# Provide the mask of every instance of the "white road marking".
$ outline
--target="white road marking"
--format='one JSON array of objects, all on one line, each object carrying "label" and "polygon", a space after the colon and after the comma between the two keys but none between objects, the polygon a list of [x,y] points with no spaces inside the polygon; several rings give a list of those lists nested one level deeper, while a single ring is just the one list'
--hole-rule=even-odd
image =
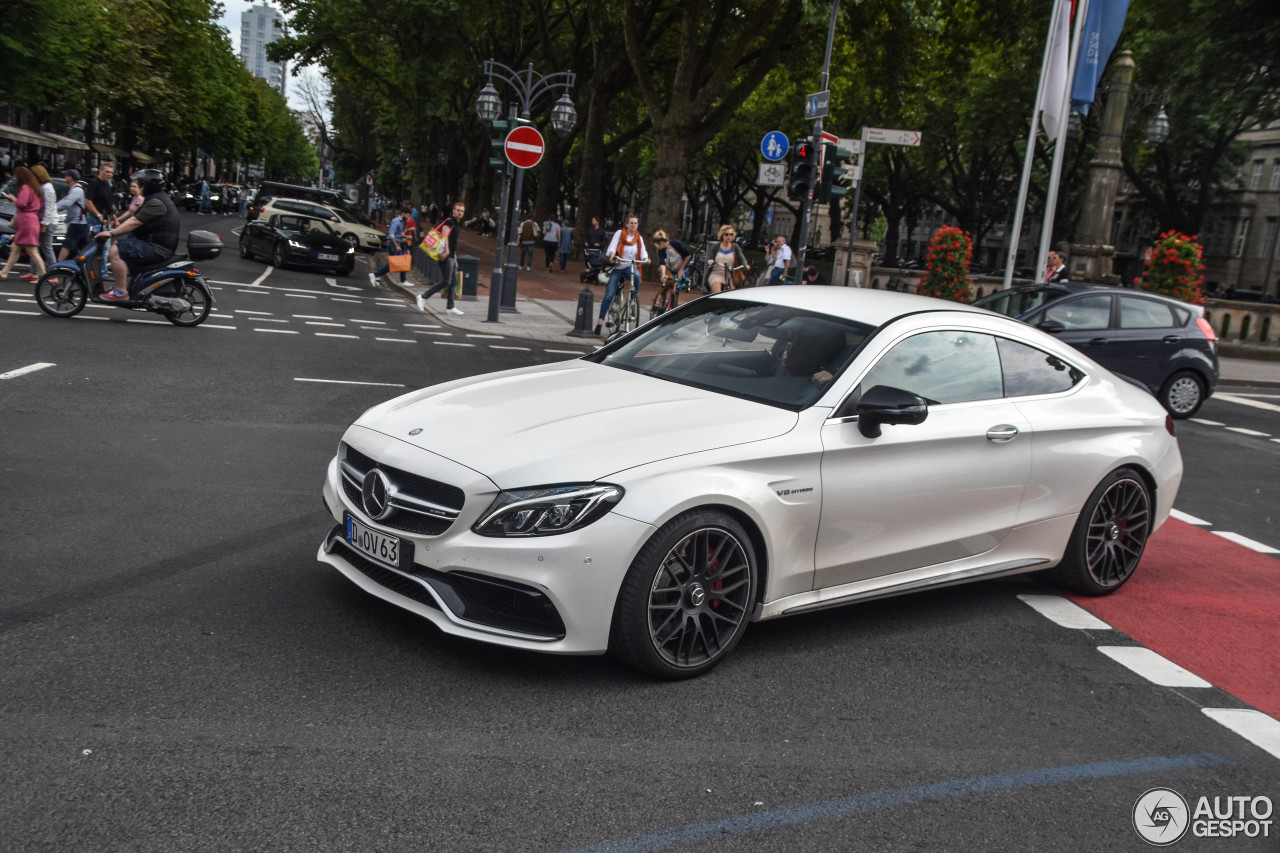
[{"label": "white road marking", "polygon": [[162,325],[168,325],[167,321],[150,320],[140,319],[128,319],[124,322],[132,323]]},{"label": "white road marking", "polygon": [[254,328],[253,331],[258,332],[284,334],[288,334],[295,335],[300,334],[297,330],[286,330],[266,328]]},{"label": "white road marking", "polygon": [[491,349],[521,351],[531,351],[531,348],[527,347],[500,345],[490,345]]},{"label": "white road marking", "polygon": [[1198,518],[1189,514],[1173,509],[1170,513],[1171,517],[1189,524],[1201,526],[1212,526],[1212,523]]},{"label": "white road marking", "polygon": [[314,315],[301,315],[293,314],[293,318],[308,320],[332,320],[333,318],[328,316]]},{"label": "white road marking", "polygon": [[359,336],[355,335],[330,333],[316,332],[315,336],[332,338],[353,339],[359,339]]},{"label": "white road marking", "polygon": [[375,325],[380,325],[384,326],[388,324],[384,321],[376,321],[364,319],[360,319],[352,318],[351,322]]},{"label": "white road marking", "polygon": [[1246,428],[1234,427],[1226,427],[1226,430],[1245,435],[1265,437],[1270,437],[1269,433],[1262,432]]},{"label": "white road marking", "polygon": [[437,329],[442,328],[437,324],[407,324],[402,324],[407,328]]},{"label": "white road marking", "polygon": [[294,293],[286,293],[285,297],[314,299],[318,298],[317,296],[313,295]]},{"label": "white road marking", "polygon": [[1280,721],[1260,711],[1252,709],[1217,708],[1202,708],[1202,713],[1267,752],[1275,758],[1280,758]]},{"label": "white road marking", "polygon": [[325,280],[328,285],[337,288],[350,291],[359,291],[361,288],[339,284],[333,278],[326,278]]},{"label": "white road marking", "polygon": [[216,329],[224,329],[235,330],[238,328],[236,326],[232,326],[211,324],[205,323],[197,328]]},{"label": "white road marking", "polygon": [[1058,595],[1039,595],[1023,594],[1016,597],[1060,627],[1084,630],[1110,630],[1111,626],[1069,600]]},{"label": "white road marking", "polygon": [[476,345],[472,343],[437,341],[431,342],[439,345],[443,345],[465,347],[470,347],[474,348]]},{"label": "white road marking", "polygon": [[0,310],[0,314],[26,316],[37,316],[42,312],[36,311],[26,311],[4,310]]},{"label": "white road marking", "polygon": [[269,276],[273,272],[273,267],[267,266],[259,277],[252,282],[251,286],[257,287],[262,285],[262,284]]},{"label": "white road marking", "polygon": [[451,337],[454,333],[446,331],[416,331],[413,333],[434,336],[446,336]]},{"label": "white road marking", "polygon": [[21,296],[26,295],[29,299],[31,294],[25,294],[21,291],[14,291],[0,290],[0,295],[11,296]]},{"label": "white road marking", "polygon": [[334,322],[312,321],[306,321],[305,325],[311,326],[334,327],[344,327],[344,323]]},{"label": "white road marking", "polygon": [[246,294],[267,295],[270,291],[262,290],[250,290],[242,289],[237,291],[237,293],[242,294]]},{"label": "white road marking", "polygon": [[506,336],[501,335],[497,335],[473,333],[467,333],[466,338],[489,339],[502,339]]},{"label": "white road marking", "polygon": [[44,369],[55,366],[55,363],[35,363],[30,365],[0,374],[0,380],[9,379],[35,372]]},{"label": "white road marking", "polygon": [[407,387],[399,383],[388,383],[357,381],[305,378],[299,378],[295,377],[295,381],[304,382],[335,384],[341,384],[365,386],[396,387]]},{"label": "white road marking", "polygon": [[251,322],[255,322],[260,323],[264,322],[271,323],[289,323],[290,321],[286,319],[269,317],[249,317],[247,318],[243,318]]},{"label": "white road marking", "polygon": [[1236,403],[1242,405],[1274,412],[1280,412],[1280,405],[1263,402],[1232,394],[1215,394],[1213,399]]},{"label": "white road marking", "polygon": [[400,339],[380,337],[375,338],[376,341],[405,343],[414,344],[417,342],[411,339]]},{"label": "white road marking", "polygon": [[273,312],[267,312],[242,309],[235,309],[234,313],[267,316],[271,316]]},{"label": "white road marking", "polygon": [[27,296],[28,297],[14,298],[10,298],[5,301],[11,302],[26,303],[28,304],[32,301],[33,297]]},{"label": "white road marking", "polygon": [[1100,646],[1098,650],[1140,676],[1157,685],[1168,687],[1189,687],[1202,688],[1213,687],[1210,683],[1145,647],[1119,646]]},{"label": "white road marking", "polygon": [[568,354],[580,356],[587,354],[584,351],[576,350],[548,349],[543,350],[548,353],[563,354]]},{"label": "white road marking", "polygon": [[1224,423],[1201,418],[1189,418],[1188,420],[1192,422],[1208,426],[1224,426]]},{"label": "white road marking", "polygon": [[339,297],[330,297],[332,301],[339,302],[354,304],[363,304],[359,301],[361,300],[343,298]]},{"label": "white road marking", "polygon": [[1267,554],[1280,554],[1280,550],[1271,547],[1233,532],[1217,531],[1213,531],[1216,535],[1260,553]]}]

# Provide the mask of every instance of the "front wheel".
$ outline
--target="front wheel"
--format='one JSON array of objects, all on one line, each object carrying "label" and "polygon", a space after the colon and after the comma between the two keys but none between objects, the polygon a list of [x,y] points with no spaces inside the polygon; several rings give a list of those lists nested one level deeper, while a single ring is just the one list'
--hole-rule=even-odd
[{"label": "front wheel", "polygon": [[83,308],[87,299],[87,290],[80,277],[68,270],[57,270],[48,273],[39,279],[34,288],[34,295],[40,309],[51,316],[62,318],[76,316]]},{"label": "front wheel", "polygon": [[342,236],[343,241],[351,248],[359,248],[359,241],[357,236],[353,233],[347,233]]},{"label": "front wheel", "polygon": [[1152,530],[1152,503],[1150,490],[1139,474],[1131,469],[1123,468],[1109,474],[1095,489],[1086,502],[1074,528],[1062,562],[1049,572],[1050,579],[1071,590],[1088,595],[1104,595],[1115,591],[1128,581],[1138,565]]},{"label": "front wheel", "polygon": [[647,542],[634,559],[623,582],[614,613],[610,651],[629,665],[660,678],[680,679],[698,676],[720,663],[739,642],[749,620],[757,585],[757,563],[751,539],[741,524],[728,514],[712,510],[690,510],[667,523]]},{"label": "front wheel", "polygon": [[275,268],[285,268],[287,265],[287,249],[282,241],[275,244],[272,255],[272,263]]},{"label": "front wheel", "polygon": [[1203,382],[1193,372],[1184,370],[1174,374],[1166,381],[1161,390],[1159,400],[1174,419],[1184,419],[1193,416],[1205,399],[1205,390]]},{"label": "front wheel", "polygon": [[180,312],[165,311],[165,318],[175,325],[185,327],[195,327],[206,320],[211,310],[211,301],[204,290],[192,282],[183,281],[177,284],[168,295],[172,295],[189,303],[189,308]]},{"label": "front wheel", "polygon": [[244,259],[251,259],[253,255],[252,247],[248,236],[246,227],[242,232],[239,239],[239,254]]}]

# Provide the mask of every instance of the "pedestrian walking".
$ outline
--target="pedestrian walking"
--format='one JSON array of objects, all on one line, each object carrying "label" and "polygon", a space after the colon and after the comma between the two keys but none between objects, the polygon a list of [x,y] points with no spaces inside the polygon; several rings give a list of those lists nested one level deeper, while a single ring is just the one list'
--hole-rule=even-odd
[{"label": "pedestrian walking", "polygon": [[[5,281],[20,255],[26,255],[33,269],[38,270],[39,275],[44,275],[46,269],[43,259],[39,253],[40,225],[40,215],[43,205],[40,183],[30,169],[24,166],[15,168],[13,182],[18,191],[17,195],[5,193],[6,197],[15,204],[16,211],[12,221],[15,232],[8,259],[0,271],[0,279]],[[38,276],[28,273],[21,276],[24,281],[33,282],[38,281]]]},{"label": "pedestrian walking", "polygon": [[[400,214],[393,218],[389,227],[385,246],[389,256],[403,254],[408,250],[405,241],[405,221],[410,213],[409,205],[404,205]],[[371,286],[377,287],[379,278],[390,273],[390,262],[388,257],[388,262],[373,273],[369,275]],[[406,273],[400,272],[400,280],[402,284],[406,282]]]},{"label": "pedestrian walking", "polygon": [[567,261],[573,251],[572,238],[575,229],[569,225],[569,219],[564,219],[561,223],[560,227],[559,250],[559,272],[564,274]]},{"label": "pedestrian walking", "polygon": [[554,259],[559,247],[560,226],[554,217],[549,217],[542,225],[543,231],[542,239],[545,259],[545,267],[547,272],[552,272]]},{"label": "pedestrian walking", "polygon": [[766,285],[775,285],[788,273],[792,259],[792,252],[783,235],[777,235],[774,239],[773,244],[772,263]]},{"label": "pedestrian walking", "polygon": [[199,211],[199,215],[203,215],[207,212],[211,215],[213,211],[211,198],[212,194],[210,186],[207,180],[202,180],[201,191],[201,199]]},{"label": "pedestrian walking", "polygon": [[538,224],[530,216],[521,222],[519,234],[520,249],[519,262],[518,266],[531,271],[534,255],[534,246],[540,231]]},{"label": "pedestrian walking", "polygon": [[53,232],[58,220],[56,192],[47,169],[41,164],[36,164],[30,168],[41,187],[42,204],[39,241],[39,253],[46,266],[51,265],[55,259],[53,248]]},{"label": "pedestrian walking", "polygon": [[67,221],[67,228],[63,244],[58,254],[58,260],[62,261],[76,254],[88,242],[89,232],[84,190],[79,183],[79,172],[73,168],[64,169],[63,175],[69,186],[69,190],[66,196],[56,204],[57,211],[65,214]]},{"label": "pedestrian walking", "polygon": [[441,275],[443,280],[418,297],[419,310],[425,310],[426,300],[443,289],[447,299],[447,313],[460,316],[464,313],[454,305],[457,270],[456,252],[457,248],[459,225],[465,214],[465,205],[461,202],[455,202],[450,216],[440,223],[436,230],[445,238],[444,256],[437,261]]}]

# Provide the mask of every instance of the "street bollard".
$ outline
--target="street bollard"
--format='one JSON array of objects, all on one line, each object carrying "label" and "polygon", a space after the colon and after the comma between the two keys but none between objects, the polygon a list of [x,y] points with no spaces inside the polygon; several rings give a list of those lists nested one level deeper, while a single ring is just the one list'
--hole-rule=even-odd
[{"label": "street bollard", "polygon": [[579,295],[574,329],[566,335],[575,337],[595,337],[592,322],[594,297],[589,285],[583,288]]}]

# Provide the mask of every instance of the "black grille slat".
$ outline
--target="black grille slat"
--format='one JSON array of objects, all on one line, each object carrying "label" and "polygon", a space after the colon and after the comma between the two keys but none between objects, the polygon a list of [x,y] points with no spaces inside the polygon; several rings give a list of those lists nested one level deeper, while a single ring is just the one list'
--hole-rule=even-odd
[{"label": "black grille slat", "polygon": [[345,548],[342,555],[344,559],[360,572],[382,587],[433,608],[439,610],[439,605],[427,590],[423,588],[420,584],[382,566],[349,548]]},{"label": "black grille slat", "polygon": [[[376,466],[394,483],[397,491],[407,496],[426,501],[458,511],[464,506],[465,494],[460,488],[424,477],[390,466],[376,463],[373,459],[344,443],[343,448],[345,462],[365,476]],[[443,519],[406,510],[398,509],[378,524],[416,535],[437,536],[447,531],[454,519]],[[359,487],[342,477],[343,489],[349,501],[357,507],[362,507],[362,497]]]}]

